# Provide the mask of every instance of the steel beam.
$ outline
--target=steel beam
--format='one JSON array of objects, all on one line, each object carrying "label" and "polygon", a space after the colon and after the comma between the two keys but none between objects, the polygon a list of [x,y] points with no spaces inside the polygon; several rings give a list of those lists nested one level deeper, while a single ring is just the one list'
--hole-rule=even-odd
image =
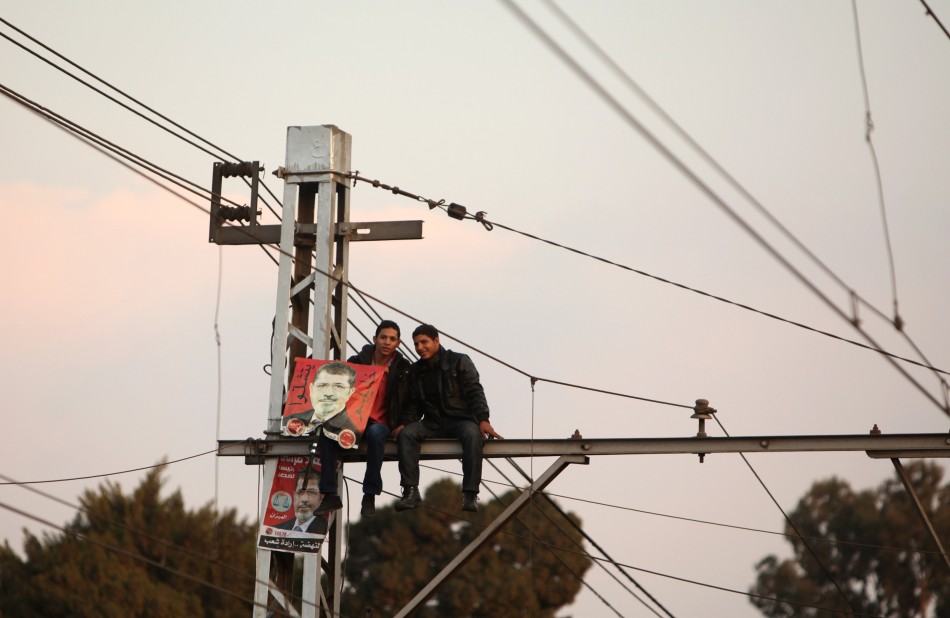
[{"label": "steel beam", "polygon": [[422,239],[423,220],[412,220],[410,221],[360,222],[341,223],[337,225],[337,234],[346,237],[351,241],[370,241],[393,240]]},{"label": "steel beam", "polygon": [[480,548],[526,505],[534,492],[541,492],[561,472],[570,464],[575,463],[587,464],[588,460],[585,456],[570,455],[561,457],[524,491],[490,524],[439,573],[405,606],[394,616],[398,618],[408,616],[426,602],[444,581],[450,577],[470,559],[475,553]]},{"label": "steel beam", "polygon": [[942,542],[933,525],[925,507],[921,502],[906,472],[898,458],[892,458],[892,462],[921,519],[931,538],[934,542],[949,570],[950,568],[950,558],[945,550]]},{"label": "steel beam", "polygon": [[[798,452],[863,451],[871,458],[894,458],[896,453],[913,453],[915,457],[950,457],[950,434],[929,434],[786,436],[770,436],[703,438],[652,438],[558,439],[530,440],[520,439],[488,440],[483,447],[483,457],[537,457],[575,455],[632,455],[655,454],[778,453]],[[309,451],[310,441],[293,439],[248,439],[243,441],[231,440],[218,440],[218,456],[263,456],[306,455]],[[422,458],[427,459],[459,459],[462,452],[460,443],[456,440],[426,440],[422,446]],[[343,455],[342,461],[365,461],[365,450],[361,448]],[[392,460],[396,457],[396,444],[387,442],[385,454]]]}]

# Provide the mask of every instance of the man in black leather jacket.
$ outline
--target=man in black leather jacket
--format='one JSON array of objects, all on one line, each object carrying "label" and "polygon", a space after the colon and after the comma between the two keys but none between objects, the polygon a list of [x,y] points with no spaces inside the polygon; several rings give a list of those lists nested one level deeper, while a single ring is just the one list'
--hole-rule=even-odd
[{"label": "man in black leather jacket", "polygon": [[397,511],[414,509],[422,502],[418,489],[421,442],[430,438],[453,438],[461,440],[463,451],[463,497],[462,510],[477,512],[477,496],[481,478],[483,440],[488,437],[503,438],[494,429],[489,421],[489,407],[475,366],[467,355],[450,351],[440,346],[438,329],[430,325],[420,325],[413,333],[413,342],[420,359],[412,365],[409,377],[409,398],[393,431],[398,447],[400,472],[403,497],[395,506]]}]

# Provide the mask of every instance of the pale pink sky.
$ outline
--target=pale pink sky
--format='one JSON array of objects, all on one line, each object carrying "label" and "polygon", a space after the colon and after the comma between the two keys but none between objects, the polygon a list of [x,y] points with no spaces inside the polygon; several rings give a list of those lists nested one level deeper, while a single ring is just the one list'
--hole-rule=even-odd
[{"label": "pale pink sky", "polygon": [[[3,17],[227,150],[265,162],[266,180],[279,197],[284,189],[269,173],[282,163],[287,125],[334,124],[353,135],[353,163],[362,174],[431,198],[460,203],[504,224],[849,338],[858,336],[784,270],[548,52],[499,3],[295,4],[264,12],[256,4],[212,2],[193,7],[105,2],[92,8],[42,2],[5,4]],[[223,254],[221,438],[259,437],[264,427],[276,269],[258,248],[208,245],[207,217],[2,98],[0,105],[0,211],[4,219],[0,377],[6,442],[0,472],[27,481],[126,470],[215,448],[218,368],[214,332],[219,256]],[[350,279],[365,290],[534,375],[679,403],[707,397],[732,435],[866,433],[875,422],[886,432],[946,432],[948,418],[875,354],[497,229],[493,232],[361,184],[352,191],[354,221],[425,219],[424,240],[353,246]],[[880,211],[867,144],[850,2],[806,2],[783,6],[737,1],[666,4],[563,2],[566,9],[720,162],[857,291],[888,312],[892,301]],[[903,315],[910,333],[938,367],[949,369],[950,174],[950,42],[916,3],[859,2],[868,82]],[[570,469],[549,490],[597,502],[780,531],[781,517],[737,457],[612,457]],[[563,499],[620,562],[743,591],[754,581],[754,563],[769,552],[788,553],[780,539],[675,522]],[[661,437],[693,435],[697,429],[686,411],[539,384],[532,399],[529,380],[473,352],[487,390],[496,428],[505,436]],[[0,82],[196,182],[209,186],[213,160],[90,93],[4,41],[0,46]],[[540,3],[523,6],[571,50],[620,101],[838,304],[848,307],[848,297],[803,257],[557,25]],[[863,489],[893,474],[890,465],[858,455],[802,454],[750,458],[787,510],[816,479],[837,473]],[[676,615],[756,616],[746,598],[640,574],[637,578]],[[221,503],[252,517],[258,505],[256,470],[228,457],[219,461]],[[214,459],[210,455],[169,467],[168,481],[195,508],[214,496]],[[74,513],[15,487],[2,486],[0,499],[61,524]],[[626,616],[647,615],[641,606],[596,569],[588,581]],[[865,325],[886,348],[903,355],[913,354],[888,325],[862,310]],[[14,548],[21,544],[20,526],[40,534],[40,525],[0,512],[0,529]],[[588,591],[566,613],[603,616],[606,608]],[[99,480],[41,486],[69,501]],[[940,393],[932,374],[911,368],[932,393]],[[386,491],[398,491],[395,467],[386,467]],[[950,2],[930,2],[947,24]],[[113,478],[128,490],[141,474]],[[410,332],[415,324],[383,310]]]}]

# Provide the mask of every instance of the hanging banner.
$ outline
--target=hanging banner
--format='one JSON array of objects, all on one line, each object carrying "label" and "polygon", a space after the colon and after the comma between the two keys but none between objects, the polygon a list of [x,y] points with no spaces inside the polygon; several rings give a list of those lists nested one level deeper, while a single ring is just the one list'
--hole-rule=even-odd
[{"label": "hanging banner", "polygon": [[321,495],[319,491],[320,469],[319,463],[315,463],[307,475],[308,457],[304,456],[279,457],[274,476],[271,482],[267,505],[262,523],[259,530],[258,547],[272,550],[299,553],[319,553],[329,526],[328,515],[314,515],[314,510],[320,505]]},{"label": "hanging banner", "polygon": [[318,429],[345,448],[356,448],[368,422],[385,368],[376,366],[351,364],[337,361],[298,359],[296,364],[282,418],[281,435],[292,437],[315,435]]}]

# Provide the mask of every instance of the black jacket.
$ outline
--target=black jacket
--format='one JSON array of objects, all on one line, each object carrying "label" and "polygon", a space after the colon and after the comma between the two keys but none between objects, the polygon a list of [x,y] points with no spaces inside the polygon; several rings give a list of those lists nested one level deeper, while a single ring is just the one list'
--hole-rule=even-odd
[{"label": "black jacket", "polygon": [[[404,407],[408,398],[408,376],[412,364],[397,350],[393,361],[389,368],[386,386],[385,403],[388,424],[391,429],[397,426]],[[372,365],[375,349],[374,344],[366,344],[359,353],[348,358],[347,362],[355,364]]]},{"label": "black jacket", "polygon": [[477,423],[489,419],[489,409],[483,387],[480,383],[479,375],[471,359],[466,355],[441,348],[438,353],[437,366],[427,367],[429,361],[419,360],[412,364],[409,376],[409,399],[399,419],[399,425],[422,419],[426,402],[422,376],[427,369],[439,371],[438,385],[441,402],[436,404],[448,417],[469,419]]}]

